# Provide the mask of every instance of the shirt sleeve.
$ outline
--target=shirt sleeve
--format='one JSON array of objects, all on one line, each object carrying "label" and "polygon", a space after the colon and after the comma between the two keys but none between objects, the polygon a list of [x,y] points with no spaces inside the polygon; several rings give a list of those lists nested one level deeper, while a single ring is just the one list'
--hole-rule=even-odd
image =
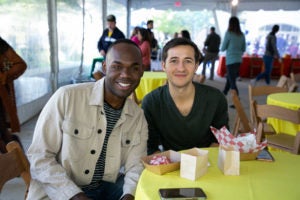
[{"label": "shirt sleeve", "polygon": [[153,106],[151,102],[152,95],[151,97],[150,94],[145,96],[142,102],[142,109],[144,110],[144,114],[146,118],[148,124],[149,136],[147,144],[147,151],[148,155],[150,155],[157,151],[159,151],[159,149],[158,147],[160,143],[159,140],[159,136],[157,128],[156,128],[153,120],[154,118],[154,116],[152,116]]},{"label": "shirt sleeve", "polygon": [[229,34],[230,33],[226,32],[224,38],[221,48],[221,51],[223,51],[227,50],[229,43]]},{"label": "shirt sleeve", "polygon": [[57,157],[59,152],[61,148],[62,140],[62,124],[64,113],[64,104],[67,103],[62,94],[63,90],[59,89],[50,99],[42,111],[37,122],[35,129],[33,138],[32,143],[28,150],[27,154],[31,165],[31,171],[32,179],[36,180],[41,183],[44,190],[46,192],[50,199],[69,199],[82,190],[71,180],[66,171],[61,164],[57,162]]}]

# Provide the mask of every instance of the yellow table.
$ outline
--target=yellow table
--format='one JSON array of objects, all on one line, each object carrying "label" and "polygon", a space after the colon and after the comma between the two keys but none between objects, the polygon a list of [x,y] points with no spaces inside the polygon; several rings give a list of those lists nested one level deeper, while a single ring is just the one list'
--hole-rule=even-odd
[{"label": "yellow table", "polygon": [[284,152],[271,152],[276,162],[255,161],[242,161],[240,164],[240,176],[225,176],[219,169],[217,165],[218,148],[207,148],[209,151],[209,159],[210,165],[206,174],[195,181],[182,178],[181,179],[179,170],[162,175],[157,175],[145,169],[141,176],[137,187],[136,196],[136,200],[159,200],[158,188],[186,187],[199,187],[203,189],[207,196],[208,200],[275,200],[280,200],[284,199],[293,200],[298,200],[300,196],[300,192],[299,185],[300,175],[299,171],[300,167],[300,156]]},{"label": "yellow table", "polygon": [[[296,110],[300,109],[300,93],[274,93],[276,94],[272,94],[268,95],[267,100],[267,104],[271,105],[275,105],[287,108],[289,109]],[[300,131],[300,125],[294,124],[293,123],[282,120],[275,119],[273,118],[269,118],[267,122],[272,125],[276,132],[282,132],[293,135],[296,135],[297,132]]]},{"label": "yellow table", "polygon": [[166,73],[164,72],[144,72],[143,77],[142,77],[139,85],[136,89],[136,95],[138,99],[138,100],[142,100],[144,96],[153,90],[162,85],[166,83],[166,78],[167,80]]}]

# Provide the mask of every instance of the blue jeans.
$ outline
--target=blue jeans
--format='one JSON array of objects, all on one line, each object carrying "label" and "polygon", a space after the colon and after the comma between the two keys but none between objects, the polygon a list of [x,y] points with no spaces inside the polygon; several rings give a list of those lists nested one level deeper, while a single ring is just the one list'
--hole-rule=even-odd
[{"label": "blue jeans", "polygon": [[239,75],[240,65],[242,63],[233,63],[235,64],[226,65],[227,74],[226,77],[226,82],[225,87],[223,91],[223,92],[226,96],[229,90],[229,89],[236,90],[237,94],[239,94],[239,92],[236,84],[236,80]]},{"label": "blue jeans", "polygon": [[105,200],[119,200],[123,193],[124,177],[124,175],[120,175],[122,176],[119,176],[116,182],[116,183],[107,182],[102,180],[100,186],[96,189],[93,190],[83,189],[83,192],[90,198],[94,200],[100,200],[98,199]]},{"label": "blue jeans", "polygon": [[265,77],[266,84],[270,85],[270,77],[272,70],[273,64],[273,60],[274,60],[273,56],[268,56],[264,55],[263,58],[264,63],[265,67],[265,68],[264,72],[263,72],[258,75],[257,74],[256,81],[257,81],[264,77]]}]

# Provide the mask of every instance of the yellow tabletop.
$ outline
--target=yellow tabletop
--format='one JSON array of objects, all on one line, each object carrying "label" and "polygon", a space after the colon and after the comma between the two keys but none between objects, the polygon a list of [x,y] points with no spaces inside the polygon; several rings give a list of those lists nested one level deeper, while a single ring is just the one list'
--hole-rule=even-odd
[{"label": "yellow tabletop", "polygon": [[137,200],[160,200],[158,192],[159,188],[194,187],[199,187],[203,189],[207,196],[207,200],[268,200],[266,199],[279,200],[285,199],[292,200],[298,200],[300,196],[300,192],[299,185],[300,175],[299,171],[300,167],[300,156],[284,152],[271,152],[276,162],[256,161],[242,161],[240,164],[240,176],[225,176],[219,169],[217,165],[218,152],[218,148],[208,148],[209,152],[209,159],[210,165],[206,174],[195,181],[193,181],[180,177],[180,170],[162,175],[157,175],[145,169],[140,178],[135,196]]},{"label": "yellow tabletop", "polygon": [[144,72],[143,77],[142,77],[139,85],[136,89],[136,95],[139,100],[142,100],[144,96],[153,90],[162,85],[165,84],[167,78],[165,72]]},{"label": "yellow tabletop", "polygon": [[[271,105],[275,105],[283,107],[294,110],[296,110],[300,109],[300,93],[274,93],[276,94],[272,94],[268,95],[267,100],[267,104]],[[293,135],[296,135],[297,132],[300,131],[300,125],[295,124],[282,120],[275,119],[271,118],[269,118],[267,122],[272,125],[276,132],[282,132]]]}]

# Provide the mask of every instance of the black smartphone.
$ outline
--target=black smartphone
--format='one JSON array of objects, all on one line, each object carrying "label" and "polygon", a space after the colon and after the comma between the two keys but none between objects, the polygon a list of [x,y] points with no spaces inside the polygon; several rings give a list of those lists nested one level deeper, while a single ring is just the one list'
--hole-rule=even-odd
[{"label": "black smartphone", "polygon": [[263,149],[258,155],[256,159],[259,160],[263,161],[267,161],[272,162],[276,160],[274,158],[269,151],[265,149]]},{"label": "black smartphone", "polygon": [[203,190],[200,188],[162,188],[164,189],[159,189],[159,193],[161,200],[205,200],[207,197]]}]

